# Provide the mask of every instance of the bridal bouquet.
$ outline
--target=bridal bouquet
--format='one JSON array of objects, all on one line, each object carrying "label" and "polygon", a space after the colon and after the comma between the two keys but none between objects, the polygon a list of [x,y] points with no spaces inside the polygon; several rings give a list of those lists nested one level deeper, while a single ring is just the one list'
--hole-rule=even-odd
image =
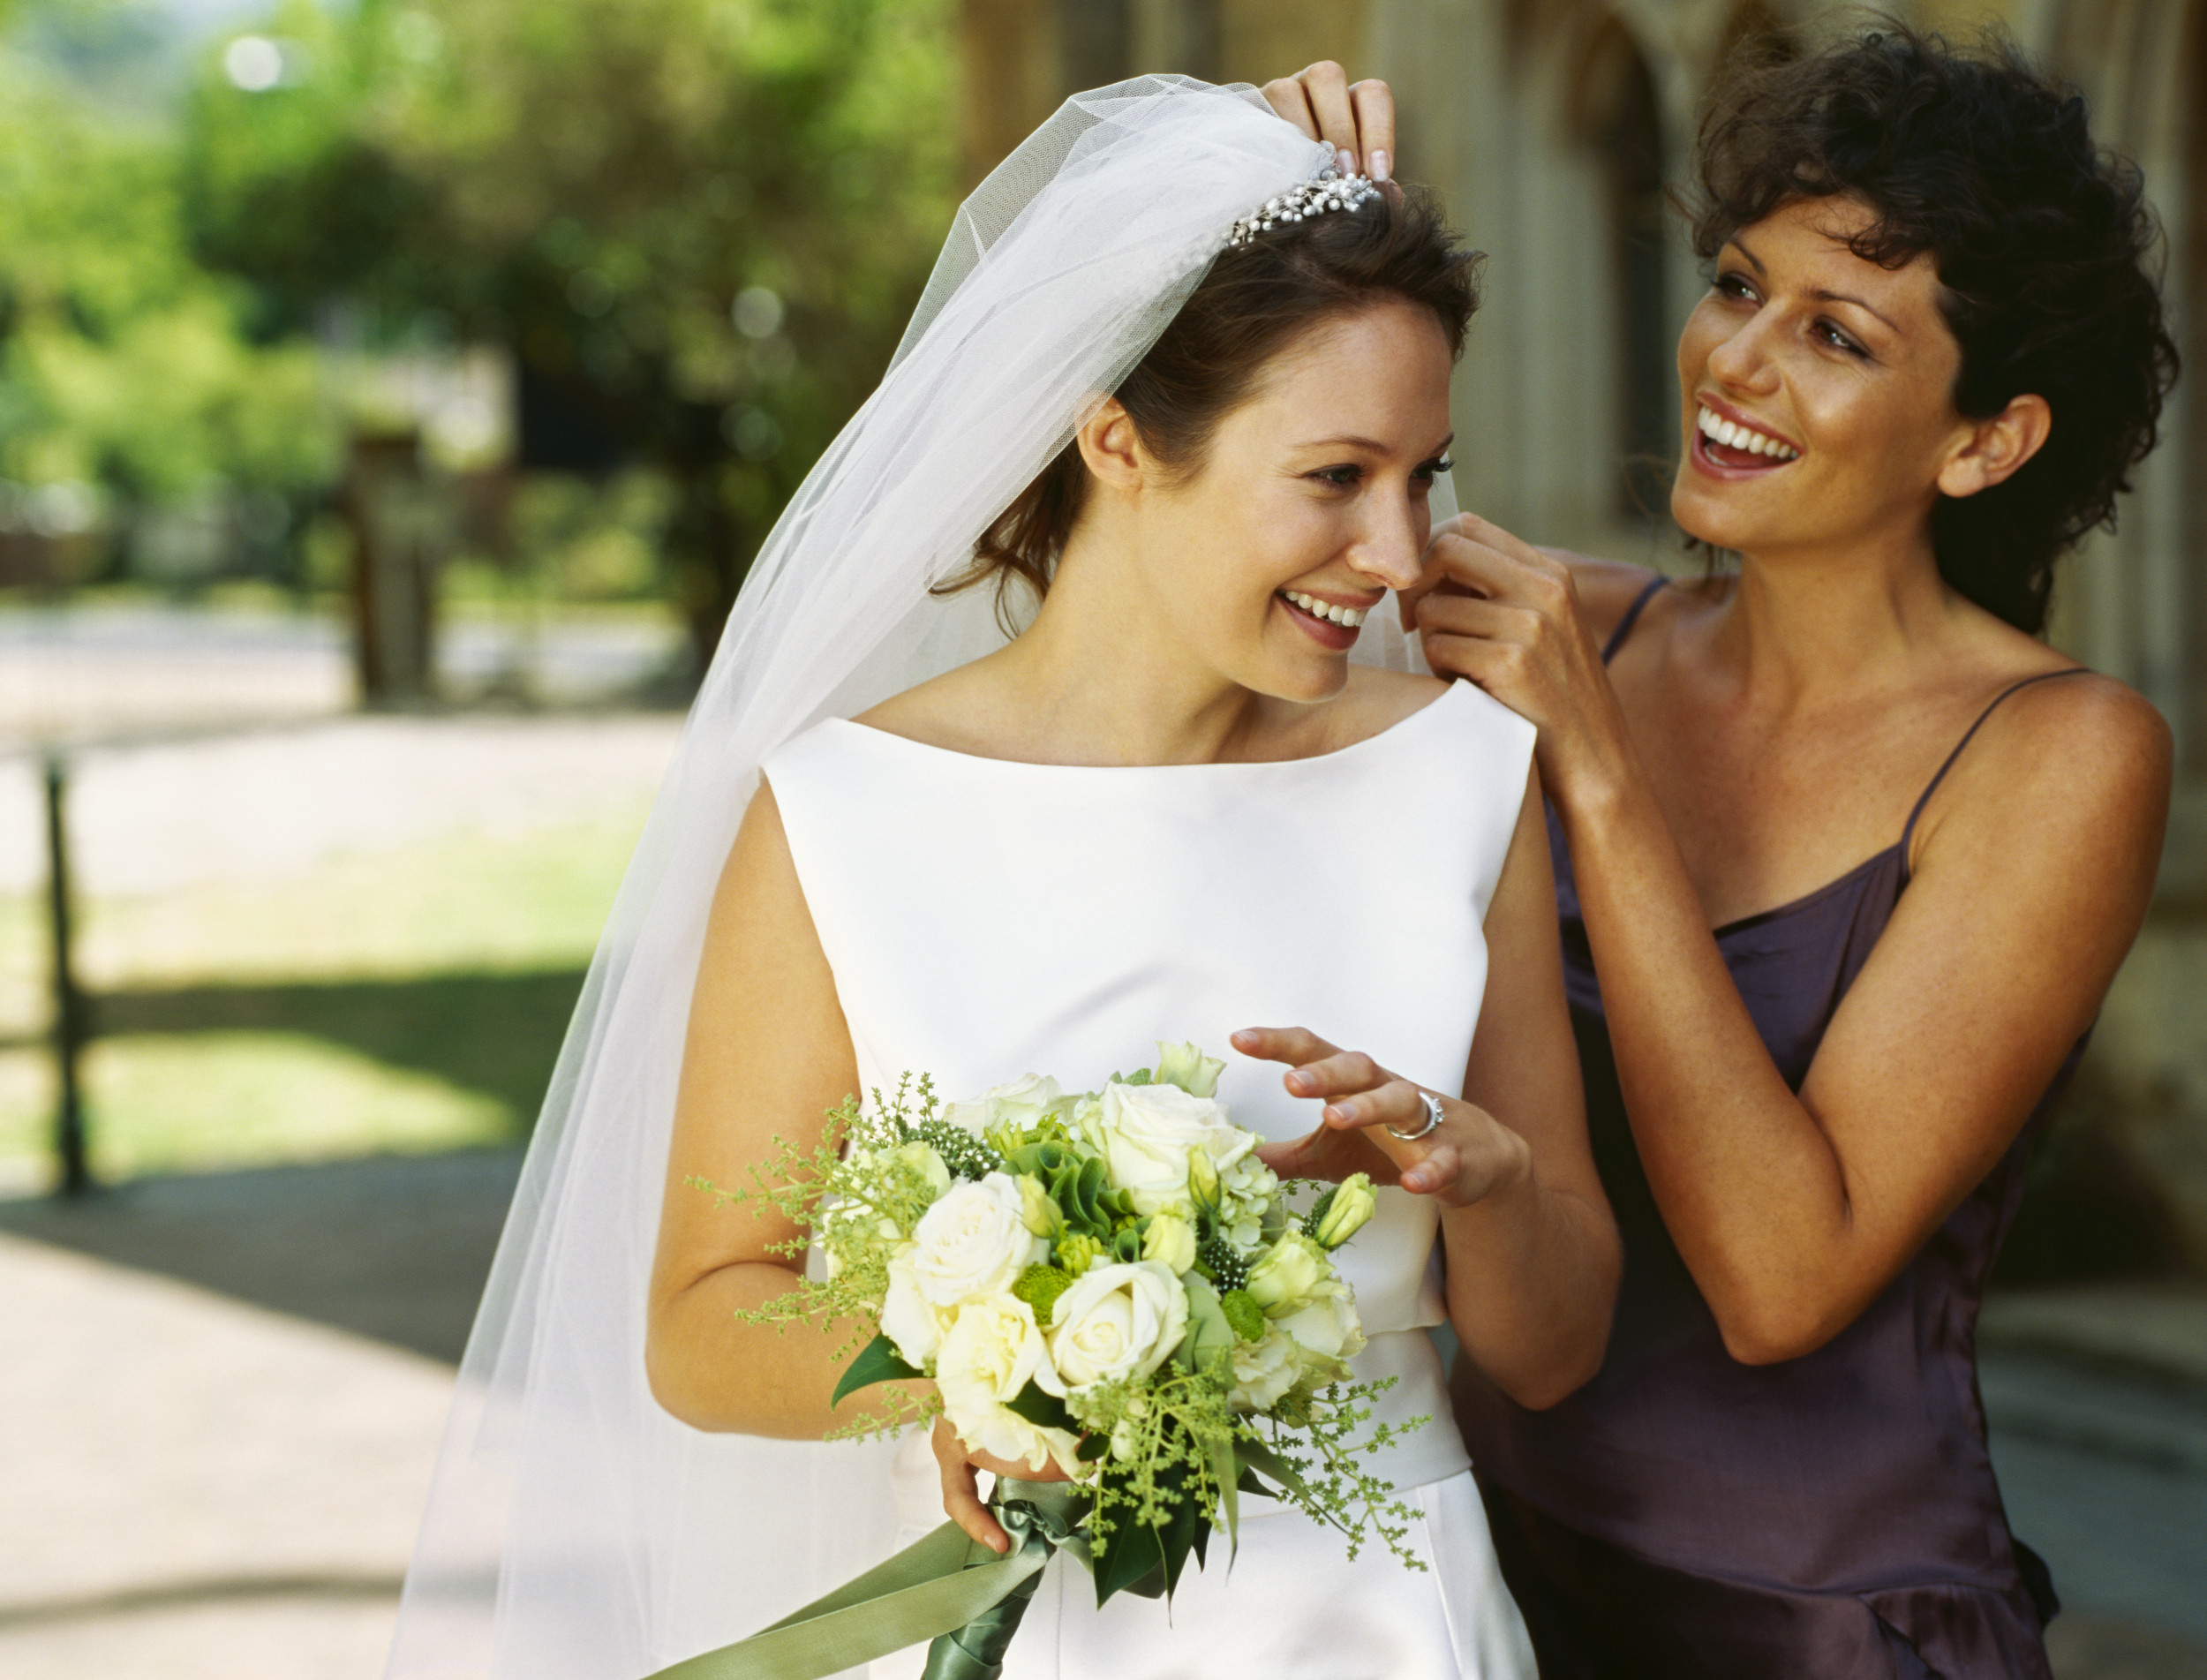
[{"label": "bridal bouquet", "polygon": [[1052,1480],[998,1486],[999,1517],[1013,1509],[1090,1563],[1099,1604],[1119,1591],[1168,1594],[1220,1520],[1232,1535],[1239,1491],[1283,1498],[1345,1533],[1352,1557],[1368,1530],[1413,1567],[1405,1510],[1359,1461],[1401,1432],[1370,1421],[1378,1385],[1353,1382],[1346,1362],[1365,1345],[1352,1295],[1331,1256],[1373,1214],[1375,1194],[1364,1174],[1328,1187],[1281,1184],[1214,1094],[1224,1063],[1189,1045],[1161,1046],[1157,1066],[1069,1095],[1053,1079],[1031,1074],[967,1102],[937,1103],[929,1081],[907,1078],[892,1098],[837,1109],[817,1151],[787,1149],[749,1190],[717,1194],[780,1209],[803,1233],[780,1247],[794,1258],[817,1245],[824,1273],[747,1316],[759,1322],[855,1324],[835,1399],[883,1381],[932,1378],[932,1394],[900,1392],[890,1411],[839,1433],[866,1433],[942,1414],[965,1443]]}]

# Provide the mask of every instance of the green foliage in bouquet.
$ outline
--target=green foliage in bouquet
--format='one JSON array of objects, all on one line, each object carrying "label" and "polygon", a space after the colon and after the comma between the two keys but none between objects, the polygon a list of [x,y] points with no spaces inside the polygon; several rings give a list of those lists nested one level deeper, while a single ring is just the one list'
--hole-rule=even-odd
[{"label": "green foliage in bouquet", "polygon": [[1241,1493],[1281,1498],[1344,1533],[1351,1557],[1373,1535],[1413,1569],[1407,1509],[1367,1460],[1426,1420],[1375,1425],[1372,1401],[1393,1382],[1356,1382],[1347,1362],[1364,1345],[1352,1296],[1329,1257],[1374,1211],[1374,1193],[1362,1174],[1322,1191],[1304,1215],[1213,1096],[1221,1064],[1189,1046],[1162,1046],[1158,1065],[1077,1095],[1033,1075],[968,1103],[938,1104],[930,1081],[907,1074],[889,1098],[838,1107],[811,1150],[782,1144],[747,1189],[715,1194],[782,1216],[799,1233],[772,1246],[793,1261],[817,1246],[822,1264],[783,1297],[741,1315],[752,1322],[820,1324],[844,1333],[836,1357],[849,1357],[833,1400],[879,1383],[932,1378],[932,1392],[898,1389],[887,1416],[869,1414],[836,1435],[870,1434],[945,1413],[968,1447],[1072,1479],[1080,1491],[1097,1596],[1171,1593],[1219,1521],[1234,1535]]}]

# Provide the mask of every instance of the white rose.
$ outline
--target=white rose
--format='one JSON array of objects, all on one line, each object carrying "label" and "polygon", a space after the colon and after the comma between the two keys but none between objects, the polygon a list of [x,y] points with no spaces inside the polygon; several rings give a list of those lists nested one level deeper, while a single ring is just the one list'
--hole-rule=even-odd
[{"label": "white rose", "polygon": [[991,1126],[1009,1125],[1020,1129],[1030,1128],[1063,1094],[1055,1078],[1030,1074],[1013,1081],[995,1086],[971,1101],[945,1104],[940,1117],[975,1135],[983,1135]]},{"label": "white rose", "polygon": [[923,1370],[938,1352],[947,1317],[923,1295],[916,1285],[911,1263],[914,1245],[908,1241],[887,1262],[888,1287],[881,1312],[881,1330],[894,1343],[906,1362]]},{"label": "white rose", "polygon": [[1095,1142],[1104,1155],[1113,1186],[1128,1190],[1137,1210],[1146,1215],[1187,1198],[1189,1147],[1201,1146],[1222,1175],[1250,1153],[1255,1137],[1229,1122],[1225,1108],[1214,1099],[1196,1096],[1173,1084],[1128,1085],[1116,1081],[1105,1087],[1096,1122]]},{"label": "white rose", "polygon": [[1366,1344],[1353,1299],[1346,1286],[1336,1283],[1330,1292],[1310,1300],[1298,1310],[1275,1322],[1275,1329],[1289,1337],[1313,1359],[1307,1361],[1314,1375],[1323,1370],[1337,1380],[1342,1364],[1362,1351]]},{"label": "white rose", "polygon": [[1296,1382],[1302,1371],[1295,1343],[1277,1327],[1269,1329],[1264,1337],[1254,1343],[1237,1342],[1231,1355],[1234,1382],[1227,1398],[1230,1408],[1237,1412],[1268,1412]]},{"label": "white rose", "polygon": [[1313,1298],[1335,1274],[1325,1251],[1299,1230],[1290,1230],[1278,1238],[1250,1268],[1246,1285],[1249,1294],[1274,1318],[1283,1317]]},{"label": "white rose", "polygon": [[937,1358],[936,1378],[947,1419],[968,1448],[1009,1460],[1020,1460],[1039,1473],[1054,1463],[1069,1473],[1077,1468],[1077,1438],[1067,1431],[1035,1425],[1008,1408],[1029,1382],[1043,1377],[1050,1368],[1047,1346],[1028,1305],[1006,1294],[966,1301],[958,1310],[942,1340]]},{"label": "white rose", "polygon": [[1046,1256],[1048,1245],[1028,1228],[1021,1186],[1010,1175],[991,1171],[977,1182],[955,1184],[929,1208],[914,1230],[910,1266],[918,1292],[938,1307],[950,1308],[972,1297],[1009,1290],[1025,1269]]},{"label": "white rose", "polygon": [[1048,1340],[1053,1371],[1036,1373],[1036,1380],[1050,1392],[1063,1395],[1096,1382],[1149,1375],[1157,1367],[1186,1335],[1188,1312],[1186,1291],[1172,1271],[1157,1261],[1096,1266],[1080,1276],[1058,1296],[1053,1309]]},{"label": "white rose", "polygon": [[1168,1210],[1152,1217],[1143,1234],[1142,1259],[1162,1262],[1176,1275],[1188,1271],[1195,1264],[1198,1245],[1196,1230],[1181,1213]]}]

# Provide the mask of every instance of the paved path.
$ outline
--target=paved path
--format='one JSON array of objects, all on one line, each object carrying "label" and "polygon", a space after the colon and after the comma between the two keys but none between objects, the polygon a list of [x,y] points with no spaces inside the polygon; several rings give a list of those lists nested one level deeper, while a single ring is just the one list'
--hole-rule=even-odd
[{"label": "paved path", "polygon": [[[643,805],[658,787],[682,723],[665,712],[605,715],[358,717],[189,741],[86,749],[73,757],[68,806],[75,884],[83,896],[155,893],[219,882],[261,883],[305,872],[336,855],[381,852],[456,833],[518,834]],[[22,755],[0,757],[0,893],[38,892],[46,879],[44,797],[36,764]]]},{"label": "paved path", "polygon": [[[0,607],[0,750],[56,737],[77,740],[250,726],[333,716],[351,709],[356,694],[348,627],[335,615],[312,612],[222,610],[103,602],[56,608]],[[562,613],[538,623],[454,616],[441,633],[438,652],[440,685],[448,695],[464,698],[518,684],[542,704],[601,704],[652,682],[679,654],[683,633],[671,614]]]},{"label": "paved path", "polygon": [[0,1671],[13,1680],[373,1680],[380,1663],[449,1391],[449,1373],[440,1362],[158,1277],[0,1233]]}]

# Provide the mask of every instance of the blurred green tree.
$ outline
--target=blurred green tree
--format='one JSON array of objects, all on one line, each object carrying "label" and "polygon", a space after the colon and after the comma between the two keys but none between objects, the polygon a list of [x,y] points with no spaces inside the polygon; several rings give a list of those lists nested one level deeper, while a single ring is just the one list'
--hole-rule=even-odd
[{"label": "blurred green tree", "polygon": [[191,256],[172,144],[156,125],[120,123],[35,59],[0,45],[0,478],[23,486],[67,486],[85,504],[96,487],[121,505],[120,527],[137,511],[254,492],[305,498],[329,476],[335,433],[325,417],[313,357],[302,344],[256,344],[245,328],[253,297],[237,280],[209,275]]},{"label": "blurred green tree", "polygon": [[340,308],[373,343],[422,333],[508,345],[520,369],[524,463],[589,471],[622,458],[662,471],[675,491],[666,544],[670,588],[689,615],[702,667],[757,546],[805,471],[878,377],[925,275],[951,207],[956,168],[949,0],[365,0],[342,12],[295,0],[261,27],[282,69],[240,79],[218,49],[193,96],[186,125],[189,215],[202,260],[254,283],[264,333],[293,331]]}]

